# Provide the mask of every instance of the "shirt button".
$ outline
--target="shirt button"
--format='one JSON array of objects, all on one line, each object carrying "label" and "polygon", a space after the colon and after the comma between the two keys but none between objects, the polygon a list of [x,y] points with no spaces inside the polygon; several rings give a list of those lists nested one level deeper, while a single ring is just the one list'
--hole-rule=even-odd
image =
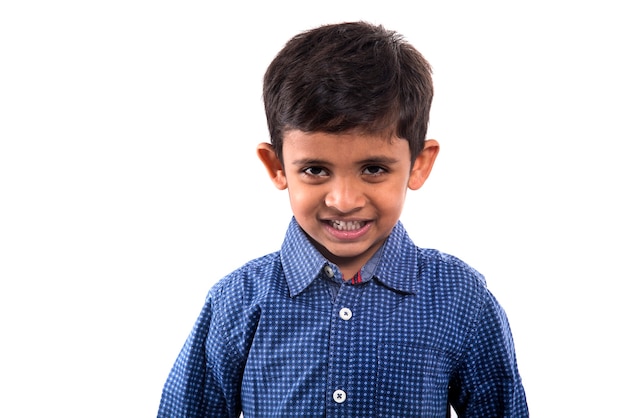
[{"label": "shirt button", "polygon": [[327,277],[332,278],[334,277],[334,273],[332,268],[328,265],[324,266],[324,273],[325,273]]},{"label": "shirt button", "polygon": [[352,315],[352,311],[348,308],[343,308],[339,311],[339,315],[343,320],[347,321],[351,319],[353,314]]},{"label": "shirt button", "polygon": [[337,389],[339,390],[335,390],[333,394],[333,399],[336,403],[340,404],[346,401],[346,394],[343,390]]}]

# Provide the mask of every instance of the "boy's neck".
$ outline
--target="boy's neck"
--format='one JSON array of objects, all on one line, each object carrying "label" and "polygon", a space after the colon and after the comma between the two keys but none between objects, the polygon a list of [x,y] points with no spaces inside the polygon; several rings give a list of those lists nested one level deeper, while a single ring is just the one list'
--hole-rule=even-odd
[{"label": "boy's neck", "polygon": [[338,266],[341,272],[343,281],[348,281],[352,279],[362,269],[363,265],[340,265]]}]

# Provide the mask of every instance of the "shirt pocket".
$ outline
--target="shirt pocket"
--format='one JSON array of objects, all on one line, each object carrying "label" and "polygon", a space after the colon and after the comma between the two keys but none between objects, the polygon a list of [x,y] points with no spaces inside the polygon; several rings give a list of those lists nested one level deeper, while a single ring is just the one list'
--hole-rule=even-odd
[{"label": "shirt pocket", "polygon": [[378,346],[377,353],[377,367],[376,398],[377,416],[383,416],[388,418],[399,417],[445,417],[446,413],[449,378],[449,363],[444,353],[433,348],[408,345],[383,343]]}]

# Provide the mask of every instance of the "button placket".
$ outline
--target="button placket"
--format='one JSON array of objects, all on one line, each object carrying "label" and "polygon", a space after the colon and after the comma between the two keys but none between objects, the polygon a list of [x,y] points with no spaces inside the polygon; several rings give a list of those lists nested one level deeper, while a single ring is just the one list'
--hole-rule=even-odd
[{"label": "button placket", "polygon": [[[331,404],[336,408],[347,408],[356,399],[349,393],[354,377],[354,372],[351,368],[352,361],[350,357],[354,355],[353,340],[353,333],[356,332],[355,311],[364,287],[347,285],[342,285],[336,298],[333,318],[331,322],[328,373],[328,394]],[[349,396],[353,401],[348,401]]]}]

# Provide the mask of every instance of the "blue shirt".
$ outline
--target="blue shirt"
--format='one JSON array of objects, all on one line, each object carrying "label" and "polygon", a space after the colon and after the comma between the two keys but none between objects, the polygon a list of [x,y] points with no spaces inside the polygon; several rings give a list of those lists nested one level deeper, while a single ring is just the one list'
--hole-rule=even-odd
[{"label": "blue shirt", "polygon": [[220,280],[209,292],[204,306],[194,327],[176,361],[164,386],[158,417],[239,417],[242,410],[245,418],[296,417],[445,417],[449,402],[460,417],[528,417],[524,390],[518,373],[512,337],[505,313],[488,289],[479,273],[458,259],[435,250],[416,248],[401,224],[397,224],[383,246],[363,269],[361,282],[343,281],[339,270],[316,250],[296,222],[292,220],[280,251],[252,261]]}]

